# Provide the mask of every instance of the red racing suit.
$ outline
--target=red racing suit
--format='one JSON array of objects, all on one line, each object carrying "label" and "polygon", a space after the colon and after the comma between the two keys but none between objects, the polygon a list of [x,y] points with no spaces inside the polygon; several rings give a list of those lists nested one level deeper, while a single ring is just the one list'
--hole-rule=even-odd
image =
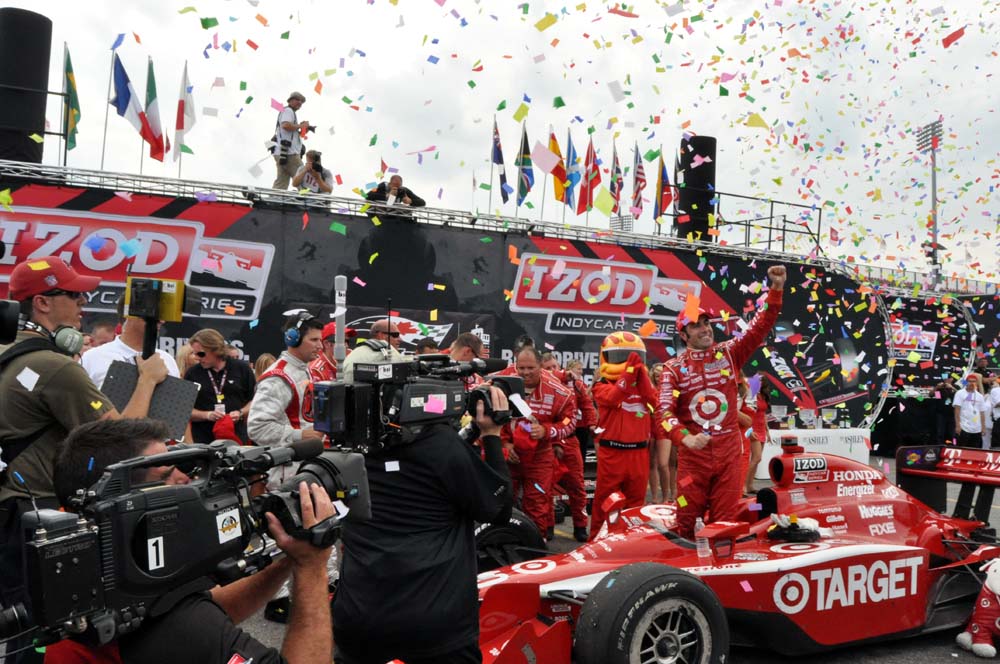
[{"label": "red racing suit", "polygon": [[515,497],[521,491],[521,507],[543,533],[555,525],[551,495],[554,465],[552,445],[572,437],[576,424],[576,404],[573,392],[546,372],[542,372],[538,385],[525,399],[538,423],[546,430],[544,436],[538,440],[530,438],[530,427],[525,419],[512,422],[501,431],[505,444],[512,444],[519,458],[518,463],[510,464],[511,474]]},{"label": "red racing suit", "polygon": [[337,376],[337,366],[336,361],[328,358],[325,354],[321,352],[316,359],[309,363],[308,370],[311,382],[334,381]]},{"label": "red racing suit", "polygon": [[[560,464],[556,463],[557,470],[553,479],[553,484],[558,485],[567,494],[574,527],[587,527],[586,502],[587,498],[584,483],[584,469],[581,445],[575,434],[553,444],[561,446],[563,450],[561,465],[566,471],[559,473]],[[594,423],[596,423],[596,413],[586,385],[570,372],[560,370],[552,372],[553,376],[563,384],[573,390],[576,405],[577,427],[583,427],[588,411],[594,415]],[[556,489],[555,494],[561,493]]]},{"label": "red racing suit", "polygon": [[591,511],[591,540],[597,535],[606,517],[602,507],[604,501],[612,492],[621,491],[626,497],[625,507],[637,507],[645,503],[649,469],[649,455],[650,421],[657,402],[656,392],[645,370],[639,371],[641,364],[630,361],[626,370],[616,382],[603,379],[595,383],[592,389],[596,401],[599,418],[597,458],[597,479]]},{"label": "red racing suit", "polygon": [[[664,367],[657,418],[678,451],[678,492],[677,531],[683,537],[692,538],[695,519],[709,510],[709,522],[736,519],[744,478],[740,477],[743,436],[737,417],[737,377],[741,368],[764,340],[776,321],[782,307],[782,291],[769,289],[764,309],[757,314],[742,337],[714,345],[705,351],[688,349],[666,363]],[[700,450],[690,449],[682,443],[684,436],[708,433],[712,441]]]}]

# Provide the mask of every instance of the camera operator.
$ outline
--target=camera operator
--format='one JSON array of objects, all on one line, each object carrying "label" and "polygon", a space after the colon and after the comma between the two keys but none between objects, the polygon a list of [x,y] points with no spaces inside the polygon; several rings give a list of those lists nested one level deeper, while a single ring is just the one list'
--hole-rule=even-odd
[{"label": "camera operator", "polygon": [[[0,482],[0,596],[7,605],[27,601],[23,581],[21,515],[31,508],[31,493],[42,508],[56,506],[52,477],[59,443],[79,424],[106,418],[145,417],[154,389],[168,374],[162,357],[155,355],[146,360],[135,358],[140,378],[131,398],[121,415],[94,384],[81,365],[72,359],[82,343],[79,330],[86,293],[97,287],[101,278],[82,276],[58,257],[48,256],[22,262],[15,267],[10,276],[10,297],[20,303],[21,327],[13,344],[0,354],[0,445],[3,449],[3,460],[9,465]],[[6,658],[6,664],[22,661],[37,661],[33,652]],[[18,649],[18,642],[7,643],[9,652]]]},{"label": "camera operator", "polygon": [[301,155],[302,149],[301,132],[311,127],[307,121],[298,122],[296,113],[306,101],[305,96],[298,92],[292,92],[287,100],[287,104],[279,113],[276,123],[272,152],[276,166],[276,178],[273,184],[273,189],[287,190],[290,179],[296,175],[302,165]]},{"label": "camera operator", "polygon": [[[473,532],[475,522],[507,523],[511,510],[510,477],[502,453],[500,427],[486,414],[480,401],[474,418],[482,433],[483,459],[474,447],[462,441],[451,427],[444,423],[427,426],[412,443],[393,446],[383,452],[365,456],[372,503],[372,519],[368,522],[346,524],[343,533],[343,560],[339,586],[334,599],[334,624],[338,635],[337,664],[382,664],[395,658],[411,664],[458,664],[482,662],[478,641],[477,561]],[[490,387],[491,404],[495,412],[508,409],[507,399],[498,387]]]},{"label": "camera operator", "polygon": [[[99,649],[66,639],[46,648],[45,664],[72,664],[87,662],[153,663],[200,662],[310,663],[331,661],[332,647],[326,564],[331,549],[319,549],[305,541],[290,538],[272,514],[267,514],[269,528],[285,557],[252,576],[212,590],[187,597],[162,616],[146,619],[136,632],[124,635]],[[98,480],[106,467],[129,458],[165,453],[168,428],[160,422],[148,419],[100,421],[82,425],[73,431],[63,444],[53,482],[62,505],[71,510],[70,498],[80,489],[87,489]],[[292,572],[296,611],[288,627],[281,653],[267,648],[235,626],[257,611]],[[299,486],[303,524],[308,528],[334,514],[332,503],[323,488],[314,484],[307,490],[304,483]],[[144,483],[185,484],[192,480],[174,466],[139,469],[146,475],[139,480]]]},{"label": "camera operator", "polygon": [[330,170],[323,167],[321,160],[321,153],[316,150],[310,150],[306,152],[306,163],[299,168],[292,180],[292,186],[297,189],[307,189],[312,193],[331,193],[333,176]]}]

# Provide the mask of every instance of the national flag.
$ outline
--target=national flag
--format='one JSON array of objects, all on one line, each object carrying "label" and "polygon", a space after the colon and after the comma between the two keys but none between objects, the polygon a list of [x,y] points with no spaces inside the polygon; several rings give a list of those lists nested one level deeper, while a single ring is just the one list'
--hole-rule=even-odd
[{"label": "national flag", "polygon": [[188,78],[187,63],[185,63],[176,115],[175,136],[176,149],[174,155],[174,161],[178,160],[182,153],[194,154],[192,150],[186,143],[186,134],[194,125],[196,121],[194,103],[192,93],[192,87]]},{"label": "national flag", "polygon": [[146,91],[146,116],[152,137],[150,144],[150,157],[162,162],[164,158],[164,138],[159,115],[156,87],[152,58],[149,56]]},{"label": "national flag", "polygon": [[647,183],[641,156],[636,142],[635,146],[634,167],[634,179],[632,201],[633,214],[636,219],[640,216],[643,208],[642,195]]},{"label": "national flag", "polygon": [[388,166],[386,162],[380,156],[380,172],[383,176],[388,170]]},{"label": "national flag", "polygon": [[65,124],[64,131],[67,149],[72,151],[76,146],[76,137],[78,124],[81,116],[81,112],[76,82],[68,47],[65,52],[64,75],[64,89],[66,96],[64,103],[64,112]]},{"label": "national flag", "polygon": [[554,193],[556,201],[565,202],[565,198],[567,186],[567,172],[560,148],[553,130],[550,126],[549,144],[548,149],[560,159],[558,163],[551,172],[554,183]]},{"label": "national flag", "polygon": [[113,80],[115,95],[109,103],[115,107],[118,115],[126,118],[139,133],[142,138],[152,146],[155,140],[146,115],[142,108],[142,105],[116,52],[114,57],[113,72]]},{"label": "national flag", "polygon": [[581,176],[577,153],[571,139],[571,135],[568,130],[567,135],[567,154],[566,159],[567,181],[564,202],[570,209],[575,209],[576,193],[576,188],[580,182]]},{"label": "national flag", "polygon": [[658,220],[667,210],[673,200],[672,189],[661,153],[659,160],[658,173],[654,204],[654,220]]},{"label": "national flag", "polygon": [[528,139],[526,132],[526,126],[522,124],[522,138],[520,151],[514,163],[518,168],[518,178],[517,205],[521,205],[532,188],[534,183],[534,179],[532,163]]},{"label": "national flag", "polygon": [[581,180],[581,184],[580,195],[577,201],[577,214],[581,214],[587,211],[593,207],[593,198],[596,190],[601,181],[600,171],[593,145],[592,137],[589,142],[584,164],[584,168]]},{"label": "national flag", "polygon": [[499,169],[499,174],[501,189],[501,196],[504,203],[508,202],[509,198],[507,181],[506,177],[503,157],[501,143],[496,120],[494,119],[493,137],[492,144],[492,163],[498,165]]},{"label": "national flag", "polygon": [[613,156],[611,172],[610,188],[610,192],[614,200],[614,205],[612,209],[612,214],[619,213],[620,207],[620,199],[623,186],[623,177],[621,167],[618,158],[616,148],[613,143]]}]

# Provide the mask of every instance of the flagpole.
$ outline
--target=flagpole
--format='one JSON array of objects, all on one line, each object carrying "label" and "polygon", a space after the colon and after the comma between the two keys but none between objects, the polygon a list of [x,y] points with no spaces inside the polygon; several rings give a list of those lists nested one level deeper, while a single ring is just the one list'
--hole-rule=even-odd
[{"label": "flagpole", "polygon": [[104,169],[106,142],[108,121],[110,106],[110,94],[112,85],[114,66],[115,50],[112,48],[111,59],[111,66],[109,72],[109,78],[106,98],[104,126],[103,132],[102,143],[101,164],[100,169]]},{"label": "flagpole", "polygon": [[67,109],[68,103],[66,67],[67,52],[68,46],[64,40],[63,75],[63,83],[62,90],[63,94],[62,101],[61,117],[62,143],[63,148],[62,153],[62,164],[65,168],[68,152],[68,122]]},{"label": "flagpole", "polygon": [[[522,177],[524,161],[523,148],[525,141],[525,123],[522,121],[522,137],[519,142],[518,151],[518,186],[515,192],[515,222],[518,218],[519,214],[519,208],[521,201],[520,191],[522,186],[523,177]],[[527,192],[525,192],[525,197],[526,199]]]},{"label": "flagpole", "polygon": [[[569,162],[570,150],[569,152],[570,138],[570,132],[567,128],[567,144],[566,162],[567,184],[572,181],[569,175],[571,166]],[[565,193],[567,189],[564,189],[564,195],[562,215],[562,224],[565,226],[566,209],[568,206]]]},{"label": "flagpole", "polygon": [[539,219],[544,222],[544,205],[546,196],[547,186],[547,177],[543,177],[543,183],[542,200],[541,207],[539,215]]},{"label": "flagpole", "polygon": [[[493,152],[494,146],[494,137],[491,130],[490,149],[490,164],[491,162],[490,172],[488,204],[488,214],[493,214],[492,209],[492,198],[493,192],[492,187],[494,168]],[[494,113],[494,125],[493,129],[496,129],[496,117]]]}]

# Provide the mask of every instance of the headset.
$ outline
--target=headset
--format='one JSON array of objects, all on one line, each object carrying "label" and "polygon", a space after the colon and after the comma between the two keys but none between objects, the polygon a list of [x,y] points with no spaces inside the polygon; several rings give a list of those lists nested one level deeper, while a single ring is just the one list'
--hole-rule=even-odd
[{"label": "headset", "polygon": [[301,345],[303,338],[301,331],[302,324],[315,318],[313,315],[306,311],[301,311],[296,314],[297,318],[295,325],[283,332],[283,339],[287,348],[295,348]]},{"label": "headset", "polygon": [[28,320],[23,323],[24,329],[40,333],[47,337],[55,346],[59,352],[68,356],[74,356],[82,350],[84,343],[84,334],[74,327],[61,325],[57,327],[55,331],[50,331],[46,328],[32,321]]}]

